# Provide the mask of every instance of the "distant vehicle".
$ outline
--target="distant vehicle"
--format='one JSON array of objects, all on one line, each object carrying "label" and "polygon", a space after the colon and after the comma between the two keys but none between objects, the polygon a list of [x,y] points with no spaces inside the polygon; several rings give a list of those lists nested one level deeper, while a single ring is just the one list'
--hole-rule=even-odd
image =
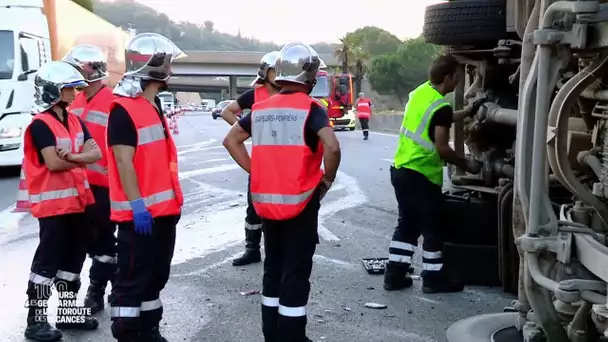
[{"label": "distant vehicle", "polygon": [[214,99],[202,99],[201,102],[204,108],[203,110],[211,110],[216,107],[216,100]]},{"label": "distant vehicle", "polygon": [[215,108],[213,108],[212,112],[212,116],[214,120],[221,116],[221,113],[224,108],[230,103],[234,100],[225,100],[220,102],[219,102]]},{"label": "distant vehicle", "polygon": [[[119,28],[88,11],[74,2],[62,0],[1,0],[0,5],[0,67],[0,166],[20,166],[23,158],[23,138],[25,129],[32,119],[31,111],[34,92],[33,84],[35,73],[41,65],[52,60],[60,60],[75,44],[92,44],[108,52],[108,69],[110,76],[108,80],[112,87],[121,78],[125,68],[124,55],[118,52],[123,51],[130,36]],[[78,17],[78,24],[73,20]]]},{"label": "distant vehicle", "polygon": [[169,92],[162,92],[158,94],[159,99],[160,98],[163,111],[167,112],[168,111],[172,111],[175,107],[175,99],[173,94]]},{"label": "distant vehicle", "polygon": [[351,74],[339,74],[331,75],[327,72],[322,70],[317,73],[316,80],[317,82],[310,95],[315,98],[323,105],[327,108],[328,115],[335,129],[345,129],[354,130],[356,121],[353,111],[354,93],[352,78]]}]

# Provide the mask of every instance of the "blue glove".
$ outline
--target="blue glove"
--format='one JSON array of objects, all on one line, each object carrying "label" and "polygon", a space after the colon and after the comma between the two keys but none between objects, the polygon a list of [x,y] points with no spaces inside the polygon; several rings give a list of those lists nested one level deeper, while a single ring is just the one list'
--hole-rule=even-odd
[{"label": "blue glove", "polygon": [[130,202],[131,207],[133,211],[133,215],[135,230],[139,235],[151,235],[153,222],[153,219],[146,207],[143,199],[140,198]]}]

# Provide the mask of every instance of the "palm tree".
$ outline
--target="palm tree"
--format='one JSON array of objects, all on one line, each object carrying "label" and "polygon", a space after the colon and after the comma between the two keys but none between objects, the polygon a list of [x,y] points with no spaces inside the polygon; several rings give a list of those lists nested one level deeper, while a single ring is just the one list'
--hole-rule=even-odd
[{"label": "palm tree", "polygon": [[355,92],[357,93],[361,92],[362,86],[362,81],[367,70],[370,59],[370,57],[363,47],[362,37],[347,34],[347,35],[339,39],[340,43],[334,52],[334,54],[338,59],[341,65],[341,71],[344,73],[351,73],[355,79]]}]

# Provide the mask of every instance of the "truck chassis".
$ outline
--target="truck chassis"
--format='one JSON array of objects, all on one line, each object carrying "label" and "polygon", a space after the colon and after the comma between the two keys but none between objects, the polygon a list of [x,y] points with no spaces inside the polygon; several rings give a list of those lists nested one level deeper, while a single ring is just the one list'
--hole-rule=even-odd
[{"label": "truck chassis", "polygon": [[[472,196],[495,202],[498,209],[498,267],[503,286],[518,294],[509,312],[478,316],[459,321],[448,329],[447,335],[449,342],[542,342],[583,342],[604,340],[608,335],[607,283],[608,279],[608,130],[608,3],[604,1],[507,0],[456,0],[427,7],[423,36],[430,43],[444,46],[461,61],[464,81],[455,94],[455,109],[484,97],[489,101],[462,124],[455,127],[455,143],[457,151],[463,152],[465,143],[475,158],[484,162],[484,171],[478,176],[465,175],[457,170],[451,173],[451,183]],[[512,243],[516,252],[507,253]]]}]

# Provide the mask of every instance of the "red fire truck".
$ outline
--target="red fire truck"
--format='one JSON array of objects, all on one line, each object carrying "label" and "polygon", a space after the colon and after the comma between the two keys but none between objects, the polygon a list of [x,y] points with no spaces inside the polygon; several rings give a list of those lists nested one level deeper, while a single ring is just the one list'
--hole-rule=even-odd
[{"label": "red fire truck", "polygon": [[334,128],[339,129],[347,129],[354,130],[356,122],[355,116],[353,112],[354,96],[355,98],[352,77],[350,74],[341,74],[329,75],[327,71],[322,70],[317,73],[316,80],[317,82],[310,95],[327,107],[328,115]]}]

